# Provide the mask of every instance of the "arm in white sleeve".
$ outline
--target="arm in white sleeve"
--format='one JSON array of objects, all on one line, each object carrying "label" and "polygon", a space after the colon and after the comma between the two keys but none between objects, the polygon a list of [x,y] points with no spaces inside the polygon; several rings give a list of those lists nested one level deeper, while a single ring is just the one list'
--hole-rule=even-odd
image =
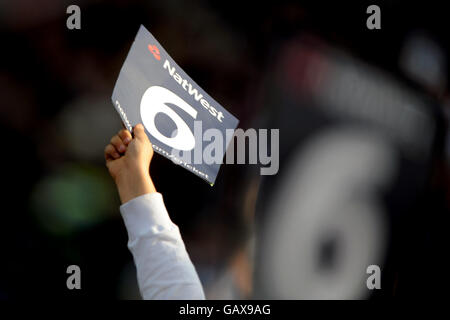
[{"label": "arm in white sleeve", "polygon": [[205,299],[204,293],[199,278],[186,250],[178,228],[171,220],[165,207],[161,193],[149,193],[133,199],[120,206],[120,210],[129,236],[128,246],[133,256],[137,271],[137,277],[140,291],[143,299]]}]

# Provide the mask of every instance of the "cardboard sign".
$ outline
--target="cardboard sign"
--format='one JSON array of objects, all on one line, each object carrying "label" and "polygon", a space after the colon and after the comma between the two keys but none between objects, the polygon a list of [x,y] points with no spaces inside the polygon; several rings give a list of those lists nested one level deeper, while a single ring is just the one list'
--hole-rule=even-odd
[{"label": "cardboard sign", "polygon": [[207,181],[213,185],[221,165],[225,152],[239,121],[201,88],[182,70],[146,28],[141,25],[116,82],[112,96],[112,101],[123,122],[128,130],[132,131],[132,127],[139,123],[143,124],[155,151]]}]

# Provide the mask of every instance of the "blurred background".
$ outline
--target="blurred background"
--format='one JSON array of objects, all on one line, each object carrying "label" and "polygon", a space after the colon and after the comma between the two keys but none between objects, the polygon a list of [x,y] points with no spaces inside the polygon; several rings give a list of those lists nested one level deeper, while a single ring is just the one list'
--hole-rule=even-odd
[{"label": "blurred background", "polygon": [[[103,148],[122,125],[110,99],[115,81],[140,24],[144,24],[185,71],[212,96],[239,119],[241,128],[280,128],[280,170],[276,176],[260,176],[257,165],[223,165],[214,187],[157,154],[152,162],[152,176],[174,222],[178,224],[192,260],[204,286],[207,299],[281,298],[296,299],[360,299],[442,297],[449,288],[445,260],[448,238],[450,144],[447,124],[450,113],[448,17],[443,5],[434,2],[374,1],[343,2],[329,1],[261,2],[226,1],[48,0],[0,0],[0,33],[2,41],[0,68],[2,146],[2,218],[0,224],[0,299],[15,299],[23,297],[140,299],[134,265],[127,247],[127,235],[119,213],[119,197],[104,165]],[[66,29],[66,8],[73,3],[81,7],[81,30]],[[66,289],[66,268],[73,263],[81,268],[81,290]],[[381,30],[366,29],[367,7],[373,3],[381,7]],[[367,266],[376,264],[381,268],[381,290],[367,290]]]}]

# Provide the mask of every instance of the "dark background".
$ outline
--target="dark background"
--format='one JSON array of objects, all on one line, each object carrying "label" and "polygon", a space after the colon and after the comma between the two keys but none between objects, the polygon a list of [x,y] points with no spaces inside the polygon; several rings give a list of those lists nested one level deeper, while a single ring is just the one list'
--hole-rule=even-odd
[{"label": "dark background", "polygon": [[[0,2],[0,34],[2,41],[0,67],[2,146],[2,217],[0,225],[0,299],[28,297],[49,298],[138,298],[132,258],[126,246],[127,236],[118,210],[119,202],[113,183],[104,165],[103,148],[121,125],[110,99],[115,80],[140,24],[145,25],[178,63],[196,82],[240,120],[240,128],[265,127],[278,107],[265,99],[270,90],[282,90],[270,86],[281,48],[304,35],[328,46],[338,48],[353,58],[386,74],[402,85],[426,98],[438,125],[430,157],[419,169],[409,171],[408,176],[420,175],[417,188],[397,210],[414,207],[412,215],[401,215],[393,224],[402,228],[393,228],[388,258],[390,271],[382,297],[421,297],[440,296],[445,279],[446,231],[449,199],[448,184],[449,147],[446,143],[446,117],[449,111],[449,42],[447,34],[450,27],[445,5],[432,2],[376,1],[372,2],[304,1],[293,2],[193,1],[39,1],[21,0]],[[179,225],[187,247],[209,297],[224,298],[248,298],[257,295],[249,278],[251,268],[242,257],[245,244],[252,232],[260,178],[256,166],[223,165],[214,187],[156,154],[152,164],[152,176],[158,191],[162,193],[173,221]],[[444,61],[439,68],[443,77],[431,82],[412,77],[400,64],[407,39],[416,33],[421,34],[438,46]],[[72,264],[79,265],[82,271],[82,291],[66,289],[66,267]],[[366,9],[369,4],[379,4],[382,15],[382,30],[366,29]],[[72,3],[81,7],[81,30],[68,30],[66,9]],[[279,127],[282,141],[283,125],[292,129],[296,125],[281,120],[268,128]],[[395,209],[396,196],[385,205]],[[417,287],[410,283],[410,278],[420,279]],[[283,169],[283,152],[280,153],[280,175]],[[303,133],[299,127],[299,142]],[[402,190],[404,183],[395,187]]]}]

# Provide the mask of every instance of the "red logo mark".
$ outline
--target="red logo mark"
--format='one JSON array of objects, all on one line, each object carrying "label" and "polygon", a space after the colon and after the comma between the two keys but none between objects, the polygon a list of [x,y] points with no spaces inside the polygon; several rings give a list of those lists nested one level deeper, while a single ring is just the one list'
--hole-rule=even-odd
[{"label": "red logo mark", "polygon": [[150,45],[149,43],[148,48],[149,50],[157,60],[158,60],[162,59],[160,58],[160,54],[159,49],[154,45]]}]

